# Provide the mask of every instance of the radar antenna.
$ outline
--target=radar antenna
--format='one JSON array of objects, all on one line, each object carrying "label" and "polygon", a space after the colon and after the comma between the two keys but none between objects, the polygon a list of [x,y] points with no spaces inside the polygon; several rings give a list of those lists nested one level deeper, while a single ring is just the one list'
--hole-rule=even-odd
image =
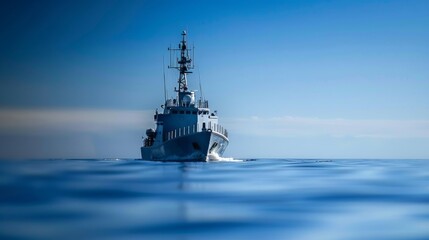
[{"label": "radar antenna", "polygon": [[[178,81],[179,87],[178,89],[175,89],[175,91],[180,93],[188,91],[187,80],[187,74],[192,72],[188,70],[195,68],[192,61],[191,54],[193,55],[193,49],[188,49],[187,44],[186,38],[187,34],[184,30],[181,35],[182,35],[182,40],[179,44],[178,48],[167,48],[170,52],[170,64],[167,68],[173,68],[178,69],[180,73]],[[173,58],[177,59],[173,62]]]}]

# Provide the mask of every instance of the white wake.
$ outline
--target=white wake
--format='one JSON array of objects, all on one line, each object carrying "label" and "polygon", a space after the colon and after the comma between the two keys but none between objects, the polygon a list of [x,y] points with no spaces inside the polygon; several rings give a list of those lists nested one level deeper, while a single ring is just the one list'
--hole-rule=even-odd
[{"label": "white wake", "polygon": [[216,153],[210,153],[207,158],[209,162],[210,161],[229,162],[242,162],[245,160],[235,159],[231,157],[222,157],[220,156]]}]

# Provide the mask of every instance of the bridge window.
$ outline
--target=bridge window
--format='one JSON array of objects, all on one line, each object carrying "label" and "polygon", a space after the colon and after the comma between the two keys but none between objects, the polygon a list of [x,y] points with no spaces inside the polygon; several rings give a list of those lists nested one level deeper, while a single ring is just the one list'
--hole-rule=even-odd
[{"label": "bridge window", "polygon": [[181,112],[180,110],[180,114],[184,114],[184,113],[183,109]]},{"label": "bridge window", "polygon": [[186,114],[191,114],[191,112],[190,111],[186,111]]}]

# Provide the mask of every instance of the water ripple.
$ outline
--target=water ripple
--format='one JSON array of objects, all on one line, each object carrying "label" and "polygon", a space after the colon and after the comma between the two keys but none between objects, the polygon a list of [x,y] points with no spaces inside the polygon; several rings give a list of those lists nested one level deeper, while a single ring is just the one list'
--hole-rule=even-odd
[{"label": "water ripple", "polygon": [[257,239],[261,238],[286,239],[429,239],[429,161],[417,160],[364,160],[284,159],[248,159],[238,162],[228,158],[224,161],[179,163],[141,161],[132,159],[77,159],[0,161],[0,239],[7,239],[213,239]]}]

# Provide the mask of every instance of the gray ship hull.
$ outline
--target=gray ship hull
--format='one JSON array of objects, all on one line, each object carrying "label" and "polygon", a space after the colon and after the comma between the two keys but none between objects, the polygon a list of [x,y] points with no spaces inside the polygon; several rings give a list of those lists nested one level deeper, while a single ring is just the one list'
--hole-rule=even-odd
[{"label": "gray ship hull", "polygon": [[171,161],[209,161],[209,155],[222,156],[229,142],[225,136],[216,132],[205,131],[176,138],[165,142],[157,146],[141,147],[142,160]]}]

